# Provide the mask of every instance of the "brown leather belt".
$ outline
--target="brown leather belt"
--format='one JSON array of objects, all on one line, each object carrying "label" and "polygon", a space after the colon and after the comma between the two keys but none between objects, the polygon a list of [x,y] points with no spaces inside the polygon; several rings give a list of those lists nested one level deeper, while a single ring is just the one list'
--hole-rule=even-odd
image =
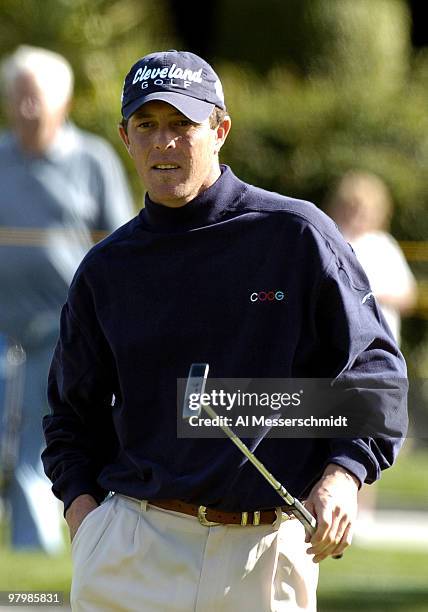
[{"label": "brown leather belt", "polygon": [[228,512],[187,503],[180,500],[170,499],[157,499],[153,500],[148,500],[148,504],[164,509],[196,517],[202,525],[209,526],[221,524],[232,524],[244,526],[250,525],[253,526],[269,524],[273,524],[282,513],[281,508],[258,511],[246,512]]}]

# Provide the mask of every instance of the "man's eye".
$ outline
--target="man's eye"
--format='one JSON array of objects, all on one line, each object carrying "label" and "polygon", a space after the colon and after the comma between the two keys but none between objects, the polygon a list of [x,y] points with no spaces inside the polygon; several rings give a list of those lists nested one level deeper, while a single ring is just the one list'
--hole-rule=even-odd
[{"label": "man's eye", "polygon": [[181,119],[183,120],[178,120],[177,123],[178,126],[183,127],[188,126],[195,125],[193,122],[188,119]]},{"label": "man's eye", "polygon": [[144,129],[148,128],[152,126],[152,122],[146,121],[136,124],[138,128],[142,128]]}]

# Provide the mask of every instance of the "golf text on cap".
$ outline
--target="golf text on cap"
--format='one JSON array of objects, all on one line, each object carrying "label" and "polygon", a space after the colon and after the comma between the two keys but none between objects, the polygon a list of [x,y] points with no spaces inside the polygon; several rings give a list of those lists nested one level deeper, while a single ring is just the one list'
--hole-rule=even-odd
[{"label": "golf text on cap", "polygon": [[285,298],[285,292],[279,290],[276,291],[265,291],[255,292],[251,293],[250,298],[250,302],[254,302],[261,301],[259,302],[270,301],[283,301]]},{"label": "golf text on cap", "polygon": [[132,66],[125,79],[122,94],[122,114],[125,119],[129,119],[134,112],[147,101],[158,99],[171,104],[190,119],[197,123],[203,122],[209,117],[215,106],[225,109],[223,90],[218,76],[209,64],[198,56],[190,52],[170,50],[165,52],[157,52],[143,57]]},{"label": "golf text on cap", "polygon": [[163,68],[153,68],[151,69],[146,66],[138,68],[134,76],[132,83],[133,85],[140,81],[142,90],[149,87],[149,83],[143,81],[153,80],[153,85],[165,85],[164,79],[169,79],[168,84],[173,87],[180,85],[174,83],[174,79],[183,81],[182,85],[186,88],[190,86],[193,82],[202,83],[202,68],[196,71],[180,68],[174,63],[172,66]]}]

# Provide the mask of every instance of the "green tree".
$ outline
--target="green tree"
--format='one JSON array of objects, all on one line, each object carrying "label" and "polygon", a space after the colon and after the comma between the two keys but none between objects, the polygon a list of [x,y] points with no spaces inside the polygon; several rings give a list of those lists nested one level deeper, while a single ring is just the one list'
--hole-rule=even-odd
[{"label": "green tree", "polygon": [[[313,201],[322,207],[326,195],[333,182],[349,169],[372,170],[382,177],[391,189],[396,207],[392,231],[401,240],[425,240],[428,234],[428,191],[426,179],[428,156],[428,116],[426,111],[428,76],[428,55],[412,53],[410,42],[410,21],[406,3],[400,0],[315,0],[280,2],[269,0],[261,4],[254,1],[237,0],[230,9],[229,20],[223,19],[218,44],[219,56],[227,56],[233,30],[236,37],[231,56],[239,60],[232,63],[224,60],[220,70],[224,80],[228,107],[234,120],[234,128],[225,149],[226,159],[242,178],[271,190]],[[428,372],[428,329],[425,311],[405,322],[403,338],[411,374],[425,377]],[[413,264],[422,290],[426,285],[426,261]],[[266,45],[261,49],[263,33]],[[242,27],[235,27],[238,18]]]}]

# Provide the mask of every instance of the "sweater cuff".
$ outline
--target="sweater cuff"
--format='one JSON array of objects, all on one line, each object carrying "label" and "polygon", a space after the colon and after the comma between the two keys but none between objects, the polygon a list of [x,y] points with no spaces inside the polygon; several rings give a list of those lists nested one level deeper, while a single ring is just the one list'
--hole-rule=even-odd
[{"label": "sweater cuff", "polygon": [[353,441],[346,442],[342,440],[332,448],[332,453],[325,464],[333,463],[342,467],[359,479],[360,483],[360,489],[364,482],[371,483],[380,478],[380,471],[378,467],[373,461],[369,455]]},{"label": "sweater cuff", "polygon": [[64,502],[64,515],[71,504],[79,495],[86,494],[92,495],[99,505],[104,500],[108,492],[102,488],[95,482],[91,479],[80,476],[78,478],[74,478],[66,483],[62,482],[61,485],[61,490],[57,489],[54,484],[52,488],[53,493]]}]

